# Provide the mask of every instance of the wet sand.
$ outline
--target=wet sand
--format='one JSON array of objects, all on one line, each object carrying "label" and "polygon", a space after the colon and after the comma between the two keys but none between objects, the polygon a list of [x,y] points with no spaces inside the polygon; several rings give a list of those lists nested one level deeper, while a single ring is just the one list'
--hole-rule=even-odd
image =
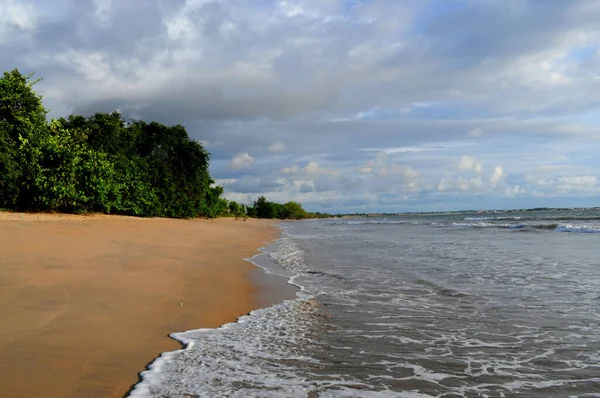
[{"label": "wet sand", "polygon": [[[25,397],[122,397],[138,379],[137,373],[162,352],[180,348],[178,343],[166,337],[169,333],[204,327],[217,327],[267,303],[269,280],[256,284],[256,267],[242,259],[252,256],[263,243],[277,238],[278,234],[273,222],[262,220],[235,221],[231,219],[193,220],[145,219],[111,216],[28,215],[0,212],[0,396],[16,398]],[[279,286],[273,289],[270,299],[273,303],[291,295],[291,289]]]}]

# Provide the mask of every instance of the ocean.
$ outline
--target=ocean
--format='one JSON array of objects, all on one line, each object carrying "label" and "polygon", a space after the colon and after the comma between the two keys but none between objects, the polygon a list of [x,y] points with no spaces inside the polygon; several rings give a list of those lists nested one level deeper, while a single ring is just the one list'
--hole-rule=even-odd
[{"label": "ocean", "polygon": [[281,224],[282,237],[251,260],[270,273],[281,275],[300,288],[297,298],[254,312],[218,329],[204,329],[172,334],[188,348],[161,355],[143,375],[130,397],[416,397],[600,397],[600,211],[539,211],[533,212],[436,214],[314,220]]}]

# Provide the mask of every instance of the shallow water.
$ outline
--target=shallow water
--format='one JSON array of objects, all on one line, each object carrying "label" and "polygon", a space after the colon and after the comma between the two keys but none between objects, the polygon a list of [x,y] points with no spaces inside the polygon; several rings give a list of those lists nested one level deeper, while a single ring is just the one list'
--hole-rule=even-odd
[{"label": "shallow water", "polygon": [[298,299],[257,311],[219,329],[188,331],[173,336],[189,345],[187,349],[163,355],[144,376],[131,397],[569,397],[600,397],[600,233],[600,214],[593,212],[538,212],[532,213],[439,215],[323,220],[284,224],[282,239],[253,260],[270,272],[284,275],[303,289]]}]

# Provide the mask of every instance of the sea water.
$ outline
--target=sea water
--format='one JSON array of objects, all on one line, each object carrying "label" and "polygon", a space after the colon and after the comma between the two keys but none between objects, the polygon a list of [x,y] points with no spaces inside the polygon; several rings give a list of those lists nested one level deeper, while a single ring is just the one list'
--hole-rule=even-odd
[{"label": "sea water", "polygon": [[301,289],[297,298],[252,313],[218,329],[200,329],[172,335],[188,347],[159,357],[144,374],[130,397],[522,397],[600,397],[600,213],[591,211],[536,212],[399,216],[318,220],[282,224],[282,238],[252,260],[270,272],[282,274]]}]

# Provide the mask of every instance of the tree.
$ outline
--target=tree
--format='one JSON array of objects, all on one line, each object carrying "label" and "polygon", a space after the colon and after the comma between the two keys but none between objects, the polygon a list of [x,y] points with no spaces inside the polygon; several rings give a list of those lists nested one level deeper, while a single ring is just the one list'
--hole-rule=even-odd
[{"label": "tree", "polygon": [[117,176],[121,179],[120,206],[114,210],[122,214],[180,217],[217,216],[226,210],[226,205],[215,198],[215,192],[211,187],[212,181],[208,171],[209,155],[199,142],[190,139],[184,127],[180,125],[168,126],[153,122],[134,121],[128,124],[118,112],[109,114],[97,113],[90,117],[71,116],[67,119],[60,119],[64,126],[70,129],[75,140],[85,140],[93,150],[107,153],[114,164]]},{"label": "tree", "polygon": [[76,143],[72,138],[70,131],[63,128],[60,122],[54,120],[50,125],[50,133],[34,141],[20,137],[20,152],[32,162],[28,172],[32,175],[31,182],[27,187],[29,207],[36,210],[45,210],[67,212],[86,212],[93,211],[109,213],[118,206],[118,195],[119,187],[116,183],[114,165],[105,153],[91,150],[84,144]]},{"label": "tree", "polygon": [[246,213],[248,217],[252,217],[253,218],[257,217],[256,207],[254,206],[247,206],[246,209]]},{"label": "tree", "polygon": [[282,208],[281,218],[286,219],[297,219],[295,220],[306,218],[307,214],[300,204],[296,202],[291,201],[284,204]]},{"label": "tree", "polygon": [[269,219],[276,218],[276,210],[273,203],[268,201],[265,196],[260,196],[254,203],[255,213],[256,211],[256,217],[261,218],[265,218]]},{"label": "tree", "polygon": [[4,136],[9,138],[14,143],[18,142],[19,136],[30,139],[32,135],[41,134],[46,127],[46,117],[47,111],[43,106],[41,101],[42,97],[34,92],[32,87],[41,80],[31,80],[32,75],[24,76],[15,68],[12,72],[4,72],[4,76],[0,80],[0,133]]},{"label": "tree", "polygon": [[244,215],[266,218],[301,218],[307,215],[297,202],[289,202],[284,205],[268,201],[263,195],[251,206],[247,207],[223,198],[223,187],[215,185],[209,173],[210,155],[200,143],[190,138],[183,125],[168,126],[155,122],[134,121],[126,122],[120,113],[96,113],[89,117],[73,115],[46,123],[46,109],[32,87],[37,82],[15,70],[4,73],[0,80],[0,208],[70,212],[98,212],[130,215],[187,218],[204,216],[215,217],[232,214],[238,217]]},{"label": "tree", "polygon": [[10,72],[5,72],[0,80],[0,207],[13,208],[27,208],[27,187],[35,176],[31,174],[32,161],[19,152],[20,137],[34,141],[46,133],[46,111],[41,102],[41,97],[34,92],[32,88],[39,80],[31,81],[32,75],[24,76],[16,69]]},{"label": "tree", "polygon": [[229,213],[234,216],[235,216],[236,219],[240,217],[245,216],[245,207],[234,201],[229,201]]}]

